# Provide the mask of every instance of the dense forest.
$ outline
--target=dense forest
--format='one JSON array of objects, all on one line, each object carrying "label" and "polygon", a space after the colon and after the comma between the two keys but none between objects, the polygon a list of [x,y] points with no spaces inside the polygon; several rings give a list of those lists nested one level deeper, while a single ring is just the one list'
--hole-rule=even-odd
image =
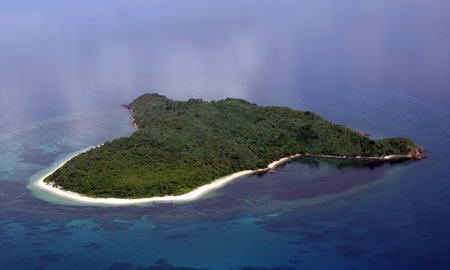
[{"label": "dense forest", "polygon": [[415,150],[415,145],[409,139],[399,138],[372,140],[361,134],[343,126],[328,122],[312,112],[295,110],[285,107],[261,107],[241,99],[229,99],[207,102],[197,98],[186,101],[176,101],[157,94],[144,94],[128,106],[133,112],[134,122],[139,129],[129,137],[116,139],[77,156],[68,162],[47,178],[46,182],[67,190],[93,197],[138,198],[182,194],[226,175],[243,170],[264,168],[272,161],[295,154],[321,154],[352,157],[371,157],[396,154],[407,154]]}]

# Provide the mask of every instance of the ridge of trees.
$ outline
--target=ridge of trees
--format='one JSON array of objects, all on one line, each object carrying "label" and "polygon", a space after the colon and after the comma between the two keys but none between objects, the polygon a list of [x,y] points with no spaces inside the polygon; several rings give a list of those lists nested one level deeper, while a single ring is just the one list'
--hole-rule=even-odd
[{"label": "ridge of trees", "polygon": [[372,140],[342,125],[334,124],[309,111],[299,111],[284,107],[263,107],[241,99],[228,98],[224,100],[207,102],[200,99],[190,99],[186,101],[176,101],[157,94],[144,94],[135,100],[130,106],[138,130],[129,137],[117,139],[78,155],[45,179],[46,182],[70,191],[93,197],[112,198],[139,198],[182,194],[229,174],[244,170],[264,168],[272,161],[296,154],[317,154],[354,157],[376,157],[388,155],[407,154],[415,149],[414,143],[407,138],[394,138],[378,140]]}]

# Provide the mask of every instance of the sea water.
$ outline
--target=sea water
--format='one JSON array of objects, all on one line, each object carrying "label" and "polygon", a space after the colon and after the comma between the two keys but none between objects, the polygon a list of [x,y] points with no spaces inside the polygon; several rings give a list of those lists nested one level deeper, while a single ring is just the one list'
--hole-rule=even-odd
[{"label": "sea water", "polygon": [[[448,269],[450,248],[450,169],[446,159],[450,151],[450,76],[450,37],[448,33],[450,4],[445,1],[378,1],[374,3],[355,1],[214,1],[133,1],[6,1],[0,3],[0,222],[0,269],[399,269]],[[238,179],[194,202],[102,207],[83,206],[28,187],[46,170],[80,150],[131,134],[134,130],[127,110],[120,106],[147,92],[156,92],[178,100],[193,98],[215,100],[230,97],[243,98],[260,105],[276,105],[314,111],[326,119],[369,134],[374,138],[406,136],[430,151],[426,160],[362,166],[353,162],[312,158],[300,158],[277,168],[275,173]]]}]

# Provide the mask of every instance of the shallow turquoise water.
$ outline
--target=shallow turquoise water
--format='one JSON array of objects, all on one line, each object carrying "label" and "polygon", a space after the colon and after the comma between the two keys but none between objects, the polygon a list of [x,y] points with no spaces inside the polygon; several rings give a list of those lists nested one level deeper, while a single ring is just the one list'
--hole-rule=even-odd
[{"label": "shallow turquoise water", "polygon": [[[0,5],[0,111],[0,247],[0,269],[70,269],[81,268],[104,269],[183,269],[191,268],[228,269],[449,269],[450,236],[447,231],[450,220],[450,170],[446,158],[450,150],[449,72],[450,68],[448,3],[444,1],[421,2],[417,1],[382,1],[375,5],[353,1],[305,3],[299,1],[263,2],[257,5],[253,1],[196,2],[136,1],[133,5],[119,2],[61,1],[3,1]],[[77,151],[133,132],[129,113],[122,106],[145,92],[157,92],[174,99],[201,98],[208,100],[239,96],[261,105],[278,105],[313,111],[327,119],[370,134],[374,138],[406,136],[431,151],[427,160],[384,165],[373,168],[358,168],[320,159],[299,159],[277,169],[276,173],[239,179],[194,202],[178,204],[155,204],[144,206],[96,207],[50,203],[26,187],[40,172]]]}]

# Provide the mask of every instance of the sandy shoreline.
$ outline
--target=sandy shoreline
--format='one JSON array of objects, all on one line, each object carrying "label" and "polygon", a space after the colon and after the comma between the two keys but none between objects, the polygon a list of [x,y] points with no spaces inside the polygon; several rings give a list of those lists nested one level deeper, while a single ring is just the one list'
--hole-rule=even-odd
[{"label": "sandy shoreline", "polygon": [[[315,156],[331,158],[348,158],[344,156],[336,156],[303,154],[298,154],[280,159],[269,164],[266,169],[252,170],[248,170],[235,173],[216,180],[208,184],[201,186],[186,194],[175,196],[170,195],[162,197],[158,197],[134,199],[104,198],[95,198],[89,197],[73,192],[67,191],[57,188],[45,183],[43,180],[75,156],[69,157],[59,163],[48,172],[38,178],[32,185],[37,188],[45,191],[51,194],[65,198],[73,201],[85,203],[91,205],[123,205],[142,204],[154,202],[179,202],[196,200],[210,191],[217,189],[234,180],[242,177],[274,169],[276,167],[293,159],[303,156]],[[364,159],[376,159],[385,160],[400,157],[410,157],[406,155],[390,155],[392,156],[378,157],[374,157],[370,158],[364,157]],[[83,153],[91,148],[79,152]],[[359,159],[363,157],[355,157]]]},{"label": "sandy shoreline", "polygon": [[254,171],[248,170],[232,174],[214,181],[210,183],[197,188],[192,191],[182,195],[174,196],[170,195],[162,197],[143,198],[135,199],[104,198],[95,198],[84,196],[80,194],[52,187],[53,186],[47,184],[42,180],[55,171],[52,171],[39,178],[38,181],[34,182],[34,186],[44,190],[54,195],[60,196],[74,201],[83,202],[92,205],[122,205],[141,204],[153,202],[179,202],[196,200],[206,193],[223,186],[227,183],[233,180],[244,176],[253,174]]},{"label": "sandy shoreline", "polygon": [[[232,174],[216,180],[208,184],[201,186],[186,194],[175,196],[170,195],[162,197],[158,197],[134,199],[104,198],[95,198],[84,196],[80,194],[56,188],[44,182],[45,177],[46,178],[75,156],[72,156],[62,161],[54,167],[48,172],[39,177],[37,180],[32,183],[32,186],[45,191],[51,194],[65,198],[73,201],[85,203],[91,205],[122,205],[141,204],[155,202],[174,202],[191,201],[199,198],[208,192],[214,190],[223,186],[229,182],[238,178],[249,175],[254,174],[254,171],[250,170],[243,171]],[[87,149],[80,152],[81,153],[90,149]]]}]

